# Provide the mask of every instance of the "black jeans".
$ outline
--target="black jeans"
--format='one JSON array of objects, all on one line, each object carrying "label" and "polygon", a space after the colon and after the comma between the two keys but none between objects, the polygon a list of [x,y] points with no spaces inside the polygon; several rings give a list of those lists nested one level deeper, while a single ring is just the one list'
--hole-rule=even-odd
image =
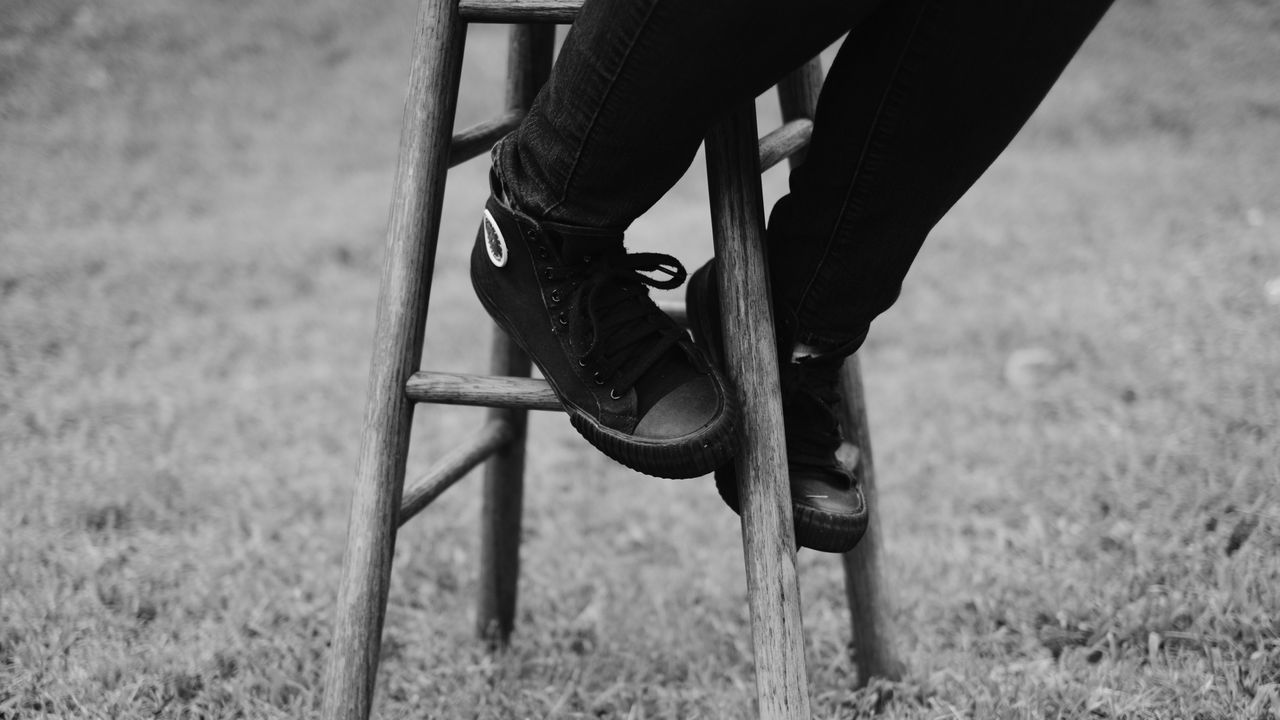
[{"label": "black jeans", "polygon": [[789,192],[770,215],[770,262],[777,317],[797,343],[853,347],[861,340],[871,320],[895,302],[905,275],[929,231],[998,156],[1029,117],[1109,5],[1111,0],[686,0],[588,0],[567,37],[550,79],[521,126],[494,148],[494,166],[513,200],[535,216],[577,225],[624,228],[654,204],[687,170],[708,127],[727,109],[766,90],[794,68],[848,32],[823,86],[807,161],[791,174]]}]

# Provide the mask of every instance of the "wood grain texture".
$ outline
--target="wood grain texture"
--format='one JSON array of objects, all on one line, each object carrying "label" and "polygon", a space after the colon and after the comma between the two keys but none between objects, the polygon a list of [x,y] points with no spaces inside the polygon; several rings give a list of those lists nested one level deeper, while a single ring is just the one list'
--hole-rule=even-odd
[{"label": "wood grain texture", "polygon": [[460,0],[459,11],[464,22],[479,23],[572,23],[582,6],[582,0]]},{"label": "wood grain texture", "polygon": [[[841,390],[843,401],[841,423],[847,439],[859,448],[859,464],[869,515],[869,530],[856,548],[842,557],[845,574],[845,587],[851,615],[854,655],[859,668],[859,683],[866,684],[872,676],[898,680],[903,672],[903,663],[899,660],[892,642],[892,624],[880,562],[882,547],[878,499],[868,419],[859,361],[856,356],[846,361],[842,373]],[[822,82],[821,60],[814,58],[779,83],[778,91],[784,122],[814,117]],[[803,152],[790,157],[793,168],[803,161]]]},{"label": "wood grain texture", "polygon": [[510,109],[497,117],[468,128],[454,135],[452,139],[448,166],[453,167],[484,153],[488,152],[497,141],[517,127],[524,116],[524,111],[520,109]]},{"label": "wood grain texture", "polygon": [[882,539],[877,487],[867,412],[859,360],[856,355],[847,360],[842,370],[841,391],[844,401],[841,422],[847,438],[857,446],[863,489],[869,512],[869,528],[857,546],[842,557],[845,574],[845,585],[852,623],[854,659],[859,669],[859,684],[864,685],[873,677],[895,680],[901,679],[905,666],[897,654],[892,638],[892,619],[881,565]]},{"label": "wood grain texture", "polygon": [[801,151],[807,145],[812,134],[813,122],[808,119],[802,118],[789,121],[760,139],[759,144],[760,166],[763,173],[783,160]]},{"label": "wood grain texture", "polygon": [[[805,119],[812,120],[815,116],[823,79],[823,73],[820,57],[814,57],[779,81],[777,88],[784,123]],[[807,146],[789,155],[790,165],[793,169],[802,164],[807,150]]]},{"label": "wood grain texture", "polygon": [[466,29],[459,20],[454,0],[422,0],[418,15],[392,203],[390,207],[363,431],[324,689],[322,717],[331,720],[368,717],[373,695],[413,410],[404,390],[407,379],[419,366],[446,173]]},{"label": "wood grain texture", "polygon": [[545,380],[520,377],[490,376],[425,371],[414,374],[406,384],[406,396],[417,402],[530,410],[562,411],[563,407]]},{"label": "wood grain texture", "polygon": [[[525,439],[527,424],[527,410],[494,407],[489,412],[491,418],[512,427],[516,438],[486,465],[480,516],[481,529],[478,586],[475,623],[477,635],[493,649],[506,645],[514,628],[518,589],[524,484]],[[531,365],[530,360],[502,329],[494,328],[491,368],[493,372],[529,374]]]},{"label": "wood grain texture", "polygon": [[489,420],[461,445],[436,461],[428,472],[405,485],[398,516],[398,526],[404,525],[479,464],[483,462],[513,439],[513,430],[509,424],[501,420]]},{"label": "wood grain texture", "polygon": [[[517,606],[524,481],[527,412],[520,409],[496,408],[489,411],[491,421],[504,423],[512,429],[513,439],[486,464],[481,513],[480,563],[477,600],[476,627],[478,634],[493,647],[505,646],[513,630]],[[555,27],[524,25],[511,27],[508,57],[507,107],[522,114],[532,104],[536,94],[550,73],[554,49]],[[494,375],[528,377],[532,363],[505,332],[495,326],[491,350],[490,372]]]},{"label": "wood grain texture", "polygon": [[764,215],[759,176],[759,159],[754,105],[746,102],[714,127],[705,140],[716,256],[719,264],[722,320],[725,328],[728,374],[741,402],[742,416],[736,465],[742,508],[743,537],[755,659],[759,716],[768,720],[811,717],[803,644],[793,525],[778,385],[778,374],[764,251]]}]

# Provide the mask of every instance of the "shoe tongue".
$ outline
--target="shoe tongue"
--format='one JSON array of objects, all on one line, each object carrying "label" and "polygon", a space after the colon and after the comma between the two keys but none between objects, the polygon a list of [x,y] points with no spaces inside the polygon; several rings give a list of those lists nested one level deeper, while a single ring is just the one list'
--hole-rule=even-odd
[{"label": "shoe tongue", "polygon": [[599,258],[611,255],[620,255],[625,253],[621,237],[614,241],[572,236],[563,239],[560,250],[562,259],[567,262],[588,256]]},{"label": "shoe tongue", "polygon": [[623,232],[616,230],[573,226],[550,222],[543,222],[540,226],[552,236],[562,259],[566,261],[588,255],[597,256],[625,252],[623,245]]}]

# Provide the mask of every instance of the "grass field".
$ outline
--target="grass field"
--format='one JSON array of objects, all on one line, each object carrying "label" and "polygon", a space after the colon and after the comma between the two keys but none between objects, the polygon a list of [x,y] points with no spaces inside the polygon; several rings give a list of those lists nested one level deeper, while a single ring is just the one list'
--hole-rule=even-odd
[{"label": "grass field", "polygon": [[[377,283],[414,5],[328,0],[5,0],[0,14],[0,718],[286,718],[316,713],[357,447]],[[1022,136],[932,235],[896,307],[876,325],[864,352],[897,643],[909,667],[905,680],[856,689],[837,558],[805,552],[799,557],[812,694],[818,717],[953,718],[1280,718],[1280,290],[1266,284],[1280,275],[1280,11],[1269,1],[1120,0]],[[595,453],[555,414],[532,419],[521,605],[513,648],[491,656],[472,638],[478,496],[474,483],[455,489],[400,535],[375,709],[385,718],[718,718],[750,715],[755,692],[737,523],[707,479],[679,482],[640,477]],[[451,175],[426,357],[434,369],[483,369],[489,328],[462,272],[483,194],[485,166],[474,160]],[[676,252],[692,268],[710,253],[701,163],[631,234],[631,246]],[[498,108],[504,33],[484,27],[470,35],[459,124],[470,124]],[[411,467],[423,468],[480,422],[479,410],[433,409],[418,414]],[[785,174],[767,175],[769,197],[780,194]]]}]

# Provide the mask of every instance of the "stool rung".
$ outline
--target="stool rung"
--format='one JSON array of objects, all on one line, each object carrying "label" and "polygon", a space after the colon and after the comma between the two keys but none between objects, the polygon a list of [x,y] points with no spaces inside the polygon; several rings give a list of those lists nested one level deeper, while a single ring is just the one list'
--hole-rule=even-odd
[{"label": "stool rung", "polygon": [[538,410],[561,411],[562,406],[545,380],[512,377],[471,375],[439,372],[419,372],[412,375],[406,385],[406,396],[413,401],[444,404]]},{"label": "stool rung", "polygon": [[405,485],[397,522],[401,526],[433,502],[446,490],[508,442],[512,436],[510,424],[504,421],[497,420],[485,423],[465,444],[438,460],[426,474]]},{"label": "stool rung", "polygon": [[524,110],[512,109],[495,118],[477,124],[454,135],[452,139],[449,158],[450,167],[458,165],[487,151],[500,139],[518,126],[524,115]]},{"label": "stool rung", "polygon": [[[486,152],[501,138],[516,128],[524,117],[524,110],[513,109],[497,117],[472,126],[454,135],[452,139],[450,154],[450,167],[455,166]],[[786,123],[760,139],[759,147],[761,170],[767,170],[806,146],[811,138],[813,123],[807,119],[798,119]]]},{"label": "stool rung", "polygon": [[813,127],[813,121],[802,118],[789,121],[760,139],[759,148],[761,171],[767,170],[806,146],[811,138]]},{"label": "stool rung", "polygon": [[485,23],[572,23],[582,6],[583,0],[459,0],[459,15],[464,22]]}]

